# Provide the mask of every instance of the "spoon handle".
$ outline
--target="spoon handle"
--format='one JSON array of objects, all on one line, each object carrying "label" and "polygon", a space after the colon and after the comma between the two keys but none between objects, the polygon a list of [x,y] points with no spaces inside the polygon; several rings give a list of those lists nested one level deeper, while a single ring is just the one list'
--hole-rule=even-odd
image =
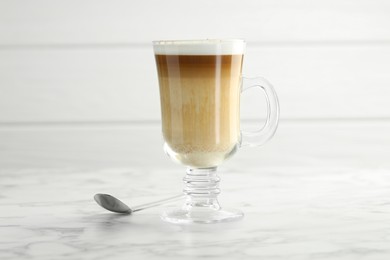
[{"label": "spoon handle", "polygon": [[185,197],[183,194],[182,194],[167,198],[153,202],[148,203],[139,205],[132,208],[132,212],[134,212],[146,209],[152,207],[158,206],[166,203],[175,201]]}]

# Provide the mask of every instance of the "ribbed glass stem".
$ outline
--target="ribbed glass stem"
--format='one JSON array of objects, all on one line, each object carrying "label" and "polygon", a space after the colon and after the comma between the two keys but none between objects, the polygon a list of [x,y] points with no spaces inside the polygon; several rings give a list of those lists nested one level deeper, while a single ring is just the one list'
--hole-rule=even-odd
[{"label": "ribbed glass stem", "polygon": [[210,209],[210,208],[218,210],[220,206],[217,199],[218,194],[220,193],[219,184],[220,179],[217,175],[217,167],[211,168],[202,168],[204,169],[187,168],[186,175],[183,180],[185,186],[183,192],[187,196],[185,206],[184,204],[184,209],[200,210],[205,209]]}]

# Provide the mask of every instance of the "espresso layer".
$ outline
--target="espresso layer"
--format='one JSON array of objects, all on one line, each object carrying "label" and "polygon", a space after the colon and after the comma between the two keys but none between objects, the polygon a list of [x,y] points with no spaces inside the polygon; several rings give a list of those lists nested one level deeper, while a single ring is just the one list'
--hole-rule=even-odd
[{"label": "espresso layer", "polygon": [[239,134],[239,104],[241,68],[243,55],[156,55],[156,60],[159,78],[160,88],[163,136],[170,148],[184,164],[196,167],[209,167],[218,165],[234,148],[238,142]]}]

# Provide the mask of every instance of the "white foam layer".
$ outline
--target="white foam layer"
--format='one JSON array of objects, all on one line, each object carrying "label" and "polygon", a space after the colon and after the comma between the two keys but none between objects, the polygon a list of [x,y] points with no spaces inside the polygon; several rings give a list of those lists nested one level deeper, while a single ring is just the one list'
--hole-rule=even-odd
[{"label": "white foam layer", "polygon": [[155,54],[166,55],[223,55],[244,54],[245,46],[246,45],[244,40],[236,39],[220,40],[208,39],[203,40],[183,40],[161,41],[154,41],[153,44]]}]

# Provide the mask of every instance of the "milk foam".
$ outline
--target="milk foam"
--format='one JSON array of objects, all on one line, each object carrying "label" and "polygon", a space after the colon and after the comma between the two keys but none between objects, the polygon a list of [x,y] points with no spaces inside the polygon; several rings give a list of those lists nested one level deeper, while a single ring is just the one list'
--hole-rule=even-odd
[{"label": "milk foam", "polygon": [[229,55],[244,54],[245,46],[245,40],[236,39],[222,40],[206,39],[204,40],[183,40],[161,41],[154,41],[153,44],[155,54],[166,55]]}]

